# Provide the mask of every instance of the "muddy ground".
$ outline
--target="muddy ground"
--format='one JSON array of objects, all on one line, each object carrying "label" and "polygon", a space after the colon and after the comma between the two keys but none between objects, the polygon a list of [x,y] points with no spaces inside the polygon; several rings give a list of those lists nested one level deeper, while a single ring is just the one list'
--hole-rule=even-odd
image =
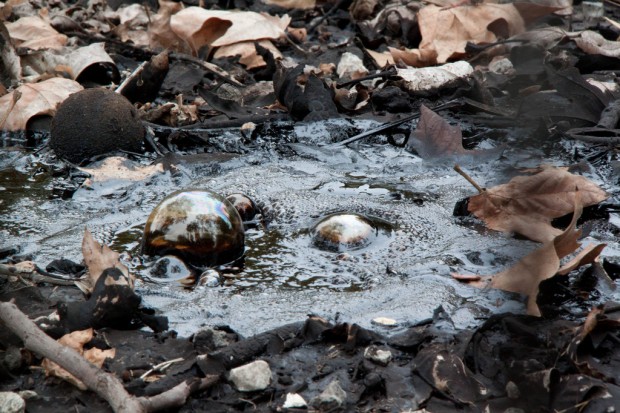
[{"label": "muddy ground", "polygon": [[[230,75],[253,86],[258,80],[292,85],[290,67],[276,77],[267,54],[268,70],[247,70],[235,59],[213,59],[228,71],[225,80],[190,61],[174,57],[155,102],[172,102],[180,92],[189,104],[202,96],[201,118],[192,125],[169,124],[151,113],[143,120],[161,153],[146,144],[144,153],[116,152],[138,169],[160,163],[163,170],[135,181],[122,174],[103,181],[71,162],[63,162],[49,146],[49,125],[25,132],[2,132],[0,159],[0,260],[5,265],[32,259],[41,269],[61,257],[80,264],[85,227],[103,244],[109,245],[136,277],[135,292],[142,300],[130,328],[99,327],[88,347],[116,350],[116,356],[102,367],[118,376],[132,395],[155,395],[189,378],[215,374],[220,378],[210,389],[192,395],[179,412],[259,411],[470,412],[613,412],[620,406],[618,355],[619,323],[617,281],[620,259],[618,197],[617,125],[608,126],[596,139],[584,139],[601,115],[617,98],[611,91],[605,98],[582,82],[589,76],[614,84],[618,58],[585,54],[567,40],[552,48],[528,44],[507,54],[516,71],[509,76],[480,69],[488,77],[471,76],[456,84],[421,94],[407,92],[391,72],[382,73],[379,84],[368,89],[372,103],[359,111],[333,103],[326,78],[300,95],[271,93],[244,109],[231,104]],[[528,169],[547,164],[563,166],[601,186],[610,196],[603,204],[587,208],[579,224],[584,230],[583,242],[607,243],[599,262],[542,283],[537,301],[543,317],[527,316],[524,296],[458,283],[451,273],[496,274],[539,247],[539,243],[488,229],[483,222],[463,212],[463,200],[477,192],[453,167],[456,163],[485,188],[501,184]],[[168,194],[190,188],[208,189],[224,195],[241,192],[250,196],[260,208],[260,218],[246,228],[244,263],[215,268],[217,281],[184,289],[177,281],[178,275],[155,273],[157,258],[141,254],[142,231],[150,211]],[[24,348],[4,324],[0,328],[0,391],[21,392],[28,412],[111,411],[104,399],[44,373],[39,356]],[[315,54],[302,56],[291,42],[280,45],[281,51],[301,64],[337,63],[344,51],[363,57],[378,41],[361,36],[345,2],[295,14],[296,26],[320,27],[303,46]],[[431,107],[456,99],[458,106],[437,112],[462,130],[465,150],[433,158],[407,144],[418,122],[414,119],[342,147],[338,142],[418,111],[421,104]],[[382,223],[382,230],[370,245],[341,253],[321,250],[312,243],[311,228],[318,220],[334,212],[358,212]],[[31,318],[45,317],[69,302],[84,310],[85,296],[76,288],[1,276],[0,301],[14,301]],[[230,369],[261,359],[269,363],[271,379],[266,388],[242,393],[229,377]],[[106,46],[124,76],[154,53],[124,44],[109,34]],[[578,12],[571,17],[550,16],[535,24],[583,29]],[[618,28],[602,20],[593,27],[611,40],[618,38]],[[290,394],[299,394],[308,406],[284,407]],[[83,161],[82,166],[96,171],[106,156]],[[237,7],[282,14],[257,3]],[[55,339],[67,332],[66,326],[46,329]],[[102,39],[82,32],[78,41],[88,44]],[[165,371],[151,371],[155,365],[177,359]],[[606,16],[616,17],[619,8],[607,3]],[[570,216],[553,222],[558,227],[567,227]],[[387,44],[405,40],[388,35]],[[80,274],[74,266],[65,277]],[[467,56],[473,63],[479,50]]]}]

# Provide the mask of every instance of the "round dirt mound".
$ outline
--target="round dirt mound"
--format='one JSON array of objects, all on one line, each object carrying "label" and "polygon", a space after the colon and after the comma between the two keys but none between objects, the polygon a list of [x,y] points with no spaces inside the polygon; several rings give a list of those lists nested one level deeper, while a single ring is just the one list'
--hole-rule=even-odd
[{"label": "round dirt mound", "polygon": [[123,150],[135,152],[142,152],[142,146],[145,130],[138,118],[137,111],[125,97],[105,89],[86,89],[72,95],[61,104],[52,122],[51,137],[50,145],[57,155],[62,158],[75,163],[81,163],[97,155],[102,155],[118,150]]}]

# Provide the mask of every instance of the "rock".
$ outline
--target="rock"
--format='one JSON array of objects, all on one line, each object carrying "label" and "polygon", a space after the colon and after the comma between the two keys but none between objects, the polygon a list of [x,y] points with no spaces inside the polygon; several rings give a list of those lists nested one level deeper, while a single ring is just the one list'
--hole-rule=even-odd
[{"label": "rock", "polygon": [[268,363],[262,360],[258,360],[253,362],[230,370],[229,379],[239,391],[246,392],[263,390],[267,388],[271,380],[271,371]]},{"label": "rock", "polygon": [[25,412],[25,400],[16,393],[10,392],[0,392],[0,411],[3,413],[21,413]]},{"label": "rock", "polygon": [[380,365],[385,366],[391,361],[392,357],[392,353],[388,350],[383,350],[373,344],[365,349],[364,353],[364,357]]},{"label": "rock", "polygon": [[205,327],[198,330],[193,336],[192,340],[194,347],[199,353],[204,354],[226,347],[234,342],[238,339],[237,335],[223,330],[215,329],[211,327]]},{"label": "rock", "polygon": [[146,131],[138,117],[137,111],[126,98],[107,89],[97,88],[84,90],[73,94],[60,105],[52,122],[50,146],[59,157],[74,163],[81,163],[97,155],[102,155],[119,150],[124,150],[132,152],[142,152],[143,139]]},{"label": "rock", "polygon": [[371,320],[372,324],[388,327],[392,327],[397,325],[397,323],[395,319],[384,317],[377,317]]},{"label": "rock", "polygon": [[304,399],[303,397],[296,393],[287,393],[285,401],[282,407],[291,409],[294,408],[305,408],[307,407],[307,403]]},{"label": "rock", "polygon": [[346,401],[346,393],[341,387],[338,380],[332,381],[320,395],[312,399],[311,403],[313,407],[317,408],[322,411],[329,411],[341,408],[343,407]]}]

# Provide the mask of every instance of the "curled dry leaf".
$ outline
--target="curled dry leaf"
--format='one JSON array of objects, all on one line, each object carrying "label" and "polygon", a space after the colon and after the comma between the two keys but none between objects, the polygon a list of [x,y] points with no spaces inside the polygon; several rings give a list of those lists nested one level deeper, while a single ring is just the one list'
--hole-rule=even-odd
[{"label": "curled dry leaf", "polygon": [[489,150],[465,150],[462,144],[462,133],[460,127],[452,125],[440,116],[422,104],[420,110],[420,119],[406,146],[407,150],[415,150],[421,157],[426,159],[435,158],[450,158],[464,155],[478,159],[484,156],[495,156],[499,153],[497,149]]},{"label": "curled dry leaf", "polygon": [[77,167],[81,170],[91,175],[91,180],[99,182],[116,179],[134,181],[140,181],[148,178],[158,173],[163,173],[163,167],[161,163],[146,166],[138,164],[123,157],[114,156],[105,158],[99,165],[89,168]]},{"label": "curled dry leaf", "polygon": [[542,246],[523,258],[513,266],[499,273],[489,276],[483,276],[452,274],[452,278],[472,284],[477,287],[487,285],[491,287],[521,294],[528,296],[527,309],[529,315],[541,316],[536,300],[541,282],[558,274],[565,275],[581,266],[589,264],[595,261],[605,246],[604,244],[587,246],[569,262],[560,268],[561,259],[576,251],[582,245],[577,242],[582,232],[576,228],[576,223],[582,212],[582,205],[578,194],[575,199],[573,218],[568,228],[550,241],[545,242]]},{"label": "curled dry leaf", "polygon": [[[75,331],[60,338],[58,342],[62,345],[73,349],[83,356],[86,360],[100,368],[101,368],[106,358],[115,358],[115,349],[101,350],[97,348],[92,348],[84,351],[83,346],[93,339],[93,329],[90,328],[85,330]],[[81,381],[54,362],[46,358],[42,362],[41,366],[45,371],[47,376],[56,376],[72,384],[85,392],[87,389],[86,385]]]},{"label": "curled dry leaf", "polygon": [[[0,125],[0,129],[12,131],[21,130],[25,130],[30,119],[35,116],[47,115],[52,116],[55,114],[57,106],[70,95],[83,89],[80,84],[72,80],[61,78],[52,78],[39,83],[25,84],[8,94],[0,97],[0,114],[7,114],[4,125]],[[15,101],[16,94],[21,97]]]},{"label": "curled dry leaf", "polygon": [[595,205],[608,197],[607,193],[583,176],[570,174],[566,168],[550,167],[543,167],[532,175],[515,177],[507,183],[488,189],[477,195],[470,197],[468,208],[469,212],[485,222],[488,227],[498,231],[518,233],[534,241],[547,242],[559,235],[562,231],[551,226],[551,220],[568,214],[573,211],[577,189],[583,206]]},{"label": "curled dry leaf", "polygon": [[247,69],[251,69],[265,66],[266,64],[265,60],[258,54],[255,45],[257,44],[269,50],[272,54],[274,58],[278,59],[282,57],[282,55],[279,50],[275,47],[271,41],[267,40],[262,40],[257,42],[252,41],[235,43],[230,45],[219,47],[214,54],[214,58],[229,57],[240,56],[239,62],[247,67]]},{"label": "curled dry leaf", "polygon": [[120,254],[110,249],[108,246],[99,244],[93,237],[90,231],[86,228],[82,244],[82,254],[89,273],[87,278],[79,281],[78,287],[84,291],[91,293],[98,279],[104,271],[109,268],[116,268],[122,272],[129,282],[131,288],[133,289],[133,276],[130,275],[127,267],[119,261]]},{"label": "curled dry leaf", "polygon": [[0,85],[2,85],[6,88],[16,86],[21,79],[21,74],[22,70],[19,57],[16,52],[8,31],[5,25],[0,20]]},{"label": "curled dry leaf", "polygon": [[198,7],[189,7],[173,15],[170,20],[170,27],[175,34],[186,41],[196,54],[202,46],[210,46],[217,47],[230,45],[235,43],[267,39],[276,40],[286,35],[285,31],[291,19],[288,15],[278,17],[252,12],[209,10]]},{"label": "curled dry leaf", "polygon": [[578,37],[574,38],[574,41],[578,47],[586,53],[594,55],[601,55],[609,57],[618,58],[620,57],[620,42],[608,40],[598,33],[593,31],[588,30],[581,33]]},{"label": "curled dry leaf", "polygon": [[[410,55],[406,60],[401,56],[404,61],[418,62],[416,66],[440,63],[444,63],[450,59],[462,57],[465,53],[465,48],[468,42],[475,43],[486,43],[495,42],[499,36],[504,37],[513,36],[525,30],[523,19],[513,4],[494,4],[487,3],[474,6],[467,5],[451,8],[447,8],[431,5],[422,8],[418,14],[418,21],[422,38],[419,48],[405,51]],[[395,50],[391,49],[394,58],[398,61]],[[433,54],[437,54],[434,63],[431,59]]]},{"label": "curled dry leaf", "polygon": [[300,9],[304,10],[309,9],[313,9],[316,5],[316,0],[262,0],[262,2],[266,4],[280,7],[286,9]]},{"label": "curled dry leaf", "polygon": [[149,44],[152,49],[160,47],[184,53],[191,53],[189,45],[183,39],[178,36],[171,30],[170,25],[171,16],[183,9],[183,3],[174,1],[160,0],[157,14],[152,17],[148,28],[149,40]]},{"label": "curled dry leaf", "polygon": [[459,62],[449,63],[439,66],[433,67],[397,69],[397,74],[403,81],[403,85],[406,90],[410,92],[424,92],[435,91],[447,87],[454,87],[473,73],[474,69],[467,61],[457,61]]},{"label": "curled dry leaf", "polygon": [[9,22],[5,24],[12,39],[15,46],[37,50],[40,49],[58,49],[66,45],[67,41],[67,36],[59,33],[47,22],[40,17],[36,16],[27,16],[21,18],[14,22]]}]

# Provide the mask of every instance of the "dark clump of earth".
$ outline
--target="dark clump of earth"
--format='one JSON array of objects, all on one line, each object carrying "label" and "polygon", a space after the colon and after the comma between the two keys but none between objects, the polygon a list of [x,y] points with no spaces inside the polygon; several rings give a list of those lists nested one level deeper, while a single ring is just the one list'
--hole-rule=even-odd
[{"label": "dark clump of earth", "polygon": [[98,88],[83,90],[72,95],[61,104],[52,122],[50,146],[59,157],[74,163],[79,164],[97,155],[102,155],[121,150],[132,152],[142,152],[145,130],[138,117],[137,111],[125,97],[105,89]]}]

